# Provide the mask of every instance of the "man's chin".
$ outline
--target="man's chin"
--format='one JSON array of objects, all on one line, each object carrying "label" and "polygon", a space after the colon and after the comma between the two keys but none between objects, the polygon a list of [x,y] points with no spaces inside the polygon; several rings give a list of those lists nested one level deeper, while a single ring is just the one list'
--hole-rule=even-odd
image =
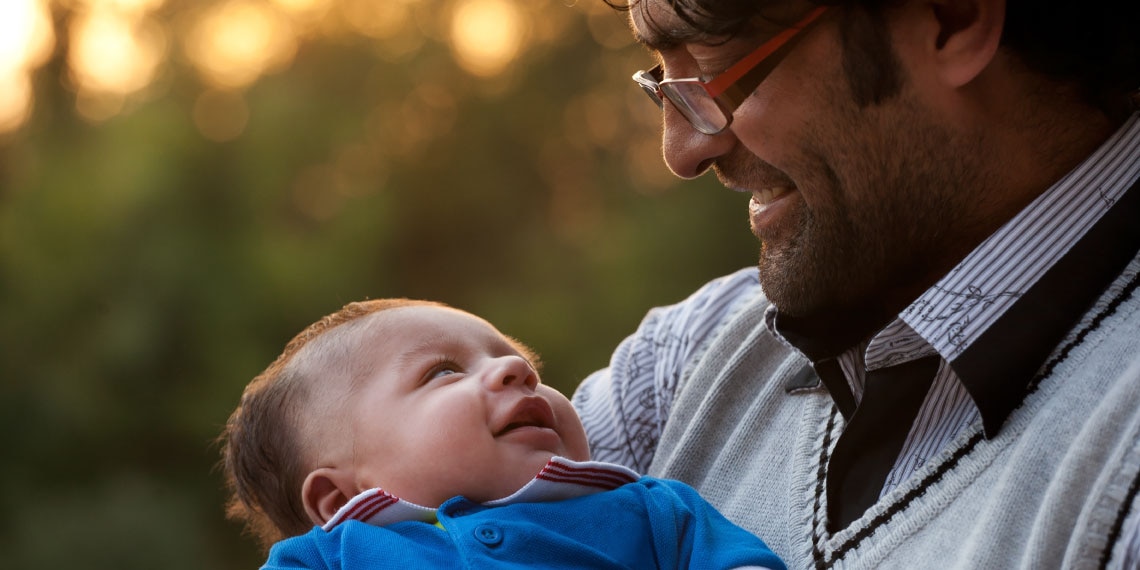
[{"label": "man's chin", "polygon": [[774,305],[782,315],[799,318],[808,318],[825,312],[824,307],[835,306],[836,300],[826,295],[826,279],[811,271],[790,263],[769,259],[762,255],[759,262],[759,278],[765,298]]},{"label": "man's chin", "polygon": [[802,310],[802,298],[805,292],[804,282],[800,279],[804,272],[799,269],[794,259],[787,251],[771,247],[770,243],[762,243],[758,261],[759,279],[761,286],[766,298],[775,305],[781,312],[796,311]]}]

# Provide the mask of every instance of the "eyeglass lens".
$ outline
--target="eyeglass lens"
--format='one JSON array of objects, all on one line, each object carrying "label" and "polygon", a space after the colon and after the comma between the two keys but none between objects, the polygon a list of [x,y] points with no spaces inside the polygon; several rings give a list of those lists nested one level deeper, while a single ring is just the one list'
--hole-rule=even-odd
[{"label": "eyeglass lens", "polygon": [[703,85],[693,82],[677,82],[659,85],[661,90],[695,128],[706,134],[713,134],[727,127],[729,120],[728,115],[719,106],[715,99],[709,96]]}]

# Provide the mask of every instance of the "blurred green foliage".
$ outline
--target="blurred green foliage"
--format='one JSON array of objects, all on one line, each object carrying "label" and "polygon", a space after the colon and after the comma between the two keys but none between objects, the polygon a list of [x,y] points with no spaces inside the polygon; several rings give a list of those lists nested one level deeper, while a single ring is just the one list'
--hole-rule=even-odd
[{"label": "blurred green foliage", "polygon": [[[605,49],[591,35],[582,7],[553,3],[547,9],[573,12],[562,39],[522,58],[501,77],[470,78],[453,63],[445,45],[429,41],[411,57],[391,62],[361,37],[306,40],[290,68],[262,79],[240,95],[250,114],[246,130],[234,140],[213,143],[199,134],[190,111],[203,88],[189,68],[170,65],[162,94],[136,103],[118,116],[94,125],[76,116],[58,55],[35,75],[36,113],[21,130],[0,138],[0,426],[9,436],[1,473],[0,568],[251,569],[264,559],[255,544],[222,516],[223,493],[213,441],[244,387],[304,325],[350,301],[385,296],[431,297],[480,314],[544,354],[545,381],[569,393],[588,372],[605,365],[610,352],[651,306],[677,301],[713,276],[753,263],[756,247],[745,220],[746,197],[727,192],[708,177],[694,182],[669,182],[659,158],[637,166],[633,149],[659,146],[653,122],[632,120],[634,105],[651,106],[627,79],[634,67],[651,61],[636,45]],[[407,99],[428,83],[437,89],[418,109],[432,136],[405,140],[391,124],[417,109]],[[585,143],[578,127],[594,112],[616,127],[598,143]]]}]

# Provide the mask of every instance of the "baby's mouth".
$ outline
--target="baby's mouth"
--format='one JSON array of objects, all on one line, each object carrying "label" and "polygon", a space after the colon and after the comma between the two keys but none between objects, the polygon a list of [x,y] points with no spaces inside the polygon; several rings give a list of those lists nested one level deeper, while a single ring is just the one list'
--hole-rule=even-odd
[{"label": "baby's mouth", "polygon": [[532,396],[522,400],[513,407],[507,418],[507,422],[495,432],[495,436],[500,436],[515,430],[526,428],[539,428],[554,429],[554,421],[553,412],[549,404],[542,397]]}]

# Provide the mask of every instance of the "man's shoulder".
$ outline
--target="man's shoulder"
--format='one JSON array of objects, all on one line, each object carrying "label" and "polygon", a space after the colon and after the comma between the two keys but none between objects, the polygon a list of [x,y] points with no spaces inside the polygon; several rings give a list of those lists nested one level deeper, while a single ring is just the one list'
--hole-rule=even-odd
[{"label": "man's shoulder", "polygon": [[688,307],[714,305],[737,302],[743,299],[754,300],[761,298],[763,294],[759,279],[759,273],[757,267],[746,267],[729,274],[718,277],[704,284],[688,297],[680,305]]},{"label": "man's shoulder", "polygon": [[651,309],[644,322],[665,334],[678,334],[684,331],[703,331],[716,326],[732,318],[743,306],[756,303],[766,305],[756,268],[745,268],[714,279],[706,283],[680,302]]}]

